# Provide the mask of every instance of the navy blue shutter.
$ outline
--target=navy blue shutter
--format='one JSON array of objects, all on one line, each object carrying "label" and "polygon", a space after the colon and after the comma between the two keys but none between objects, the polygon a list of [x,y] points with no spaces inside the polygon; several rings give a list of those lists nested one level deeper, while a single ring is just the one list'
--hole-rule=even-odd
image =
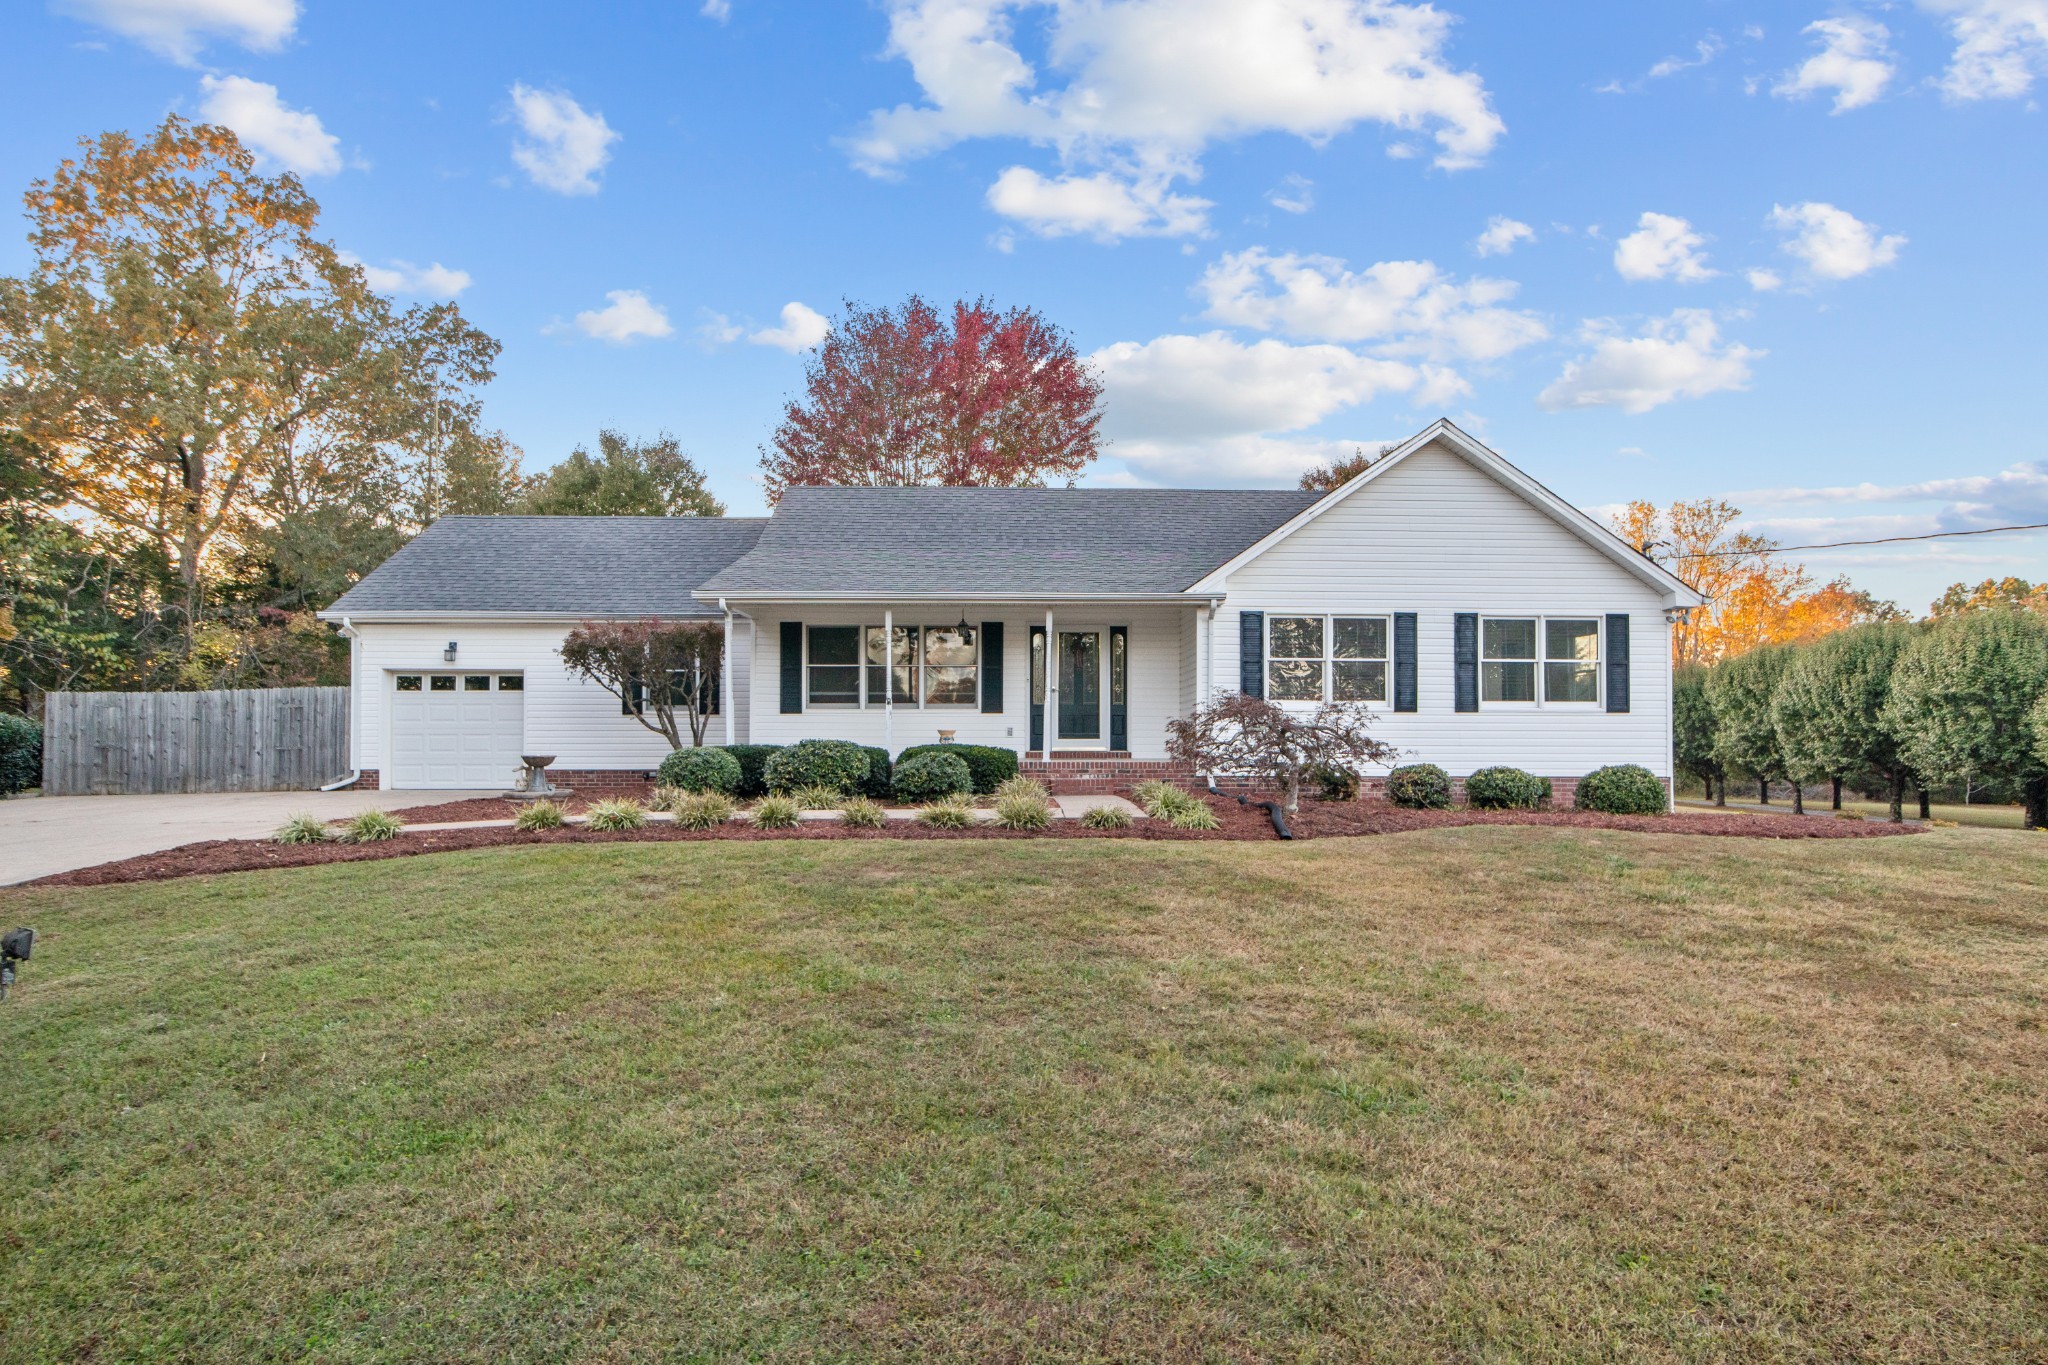
[{"label": "navy blue shutter", "polygon": [[1607,614],[1606,619],[1606,711],[1624,713],[1630,711],[1630,617],[1626,614]]},{"label": "navy blue shutter", "polygon": [[1454,620],[1454,646],[1455,710],[1459,712],[1476,712],[1479,708],[1478,671],[1479,640],[1478,617],[1476,613],[1456,613]]},{"label": "navy blue shutter", "polygon": [[629,682],[627,693],[621,699],[621,715],[636,716],[644,712],[645,690],[643,683],[636,677]]},{"label": "navy blue shutter", "polygon": [[1241,611],[1240,618],[1240,691],[1247,696],[1263,698],[1265,694],[1263,625],[1265,613],[1261,611]]},{"label": "navy blue shutter", "polygon": [[1046,633],[1043,626],[1034,625],[1030,629],[1030,651],[1027,663],[1027,685],[1030,690],[1030,749],[1044,753],[1045,706],[1044,697],[1032,675],[1034,669],[1041,666],[1050,669],[1051,661],[1046,655]]},{"label": "navy blue shutter", "polygon": [[1412,612],[1395,613],[1393,620],[1394,632],[1393,644],[1394,666],[1393,703],[1395,712],[1416,712],[1418,708],[1417,661],[1417,614]]},{"label": "navy blue shutter", "polygon": [[803,626],[801,622],[783,621],[780,625],[780,712],[784,714],[797,714],[803,712]]},{"label": "navy blue shutter", "polygon": [[984,621],[980,627],[981,654],[980,658],[981,702],[980,710],[984,713],[1001,713],[1004,708],[1004,623],[1000,621]]},{"label": "navy blue shutter", "polygon": [[1115,751],[1128,751],[1128,738],[1127,676],[1128,628],[1124,626],[1111,626],[1110,631],[1111,667],[1110,748]]}]

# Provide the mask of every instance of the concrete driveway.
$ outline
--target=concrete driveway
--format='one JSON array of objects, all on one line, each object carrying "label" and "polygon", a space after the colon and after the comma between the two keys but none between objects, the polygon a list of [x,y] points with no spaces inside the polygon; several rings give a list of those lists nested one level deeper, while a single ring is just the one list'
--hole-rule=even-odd
[{"label": "concrete driveway", "polygon": [[305,812],[333,820],[370,808],[396,808],[500,794],[486,791],[409,792],[361,791],[315,791],[10,798],[0,801],[0,886],[205,840],[266,836],[291,815]]}]

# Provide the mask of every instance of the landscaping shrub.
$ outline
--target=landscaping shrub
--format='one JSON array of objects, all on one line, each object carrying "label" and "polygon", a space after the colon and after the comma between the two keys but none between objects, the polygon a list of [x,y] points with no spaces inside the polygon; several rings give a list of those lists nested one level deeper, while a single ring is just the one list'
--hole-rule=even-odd
[{"label": "landscaping shrub", "polygon": [[998,785],[993,794],[999,799],[1012,796],[1024,795],[1042,801],[1050,800],[1050,794],[1045,786],[1036,779],[1018,776],[1009,779]]},{"label": "landscaping shrub", "polygon": [[1176,828],[1199,830],[1214,830],[1220,828],[1220,821],[1211,808],[1197,798],[1189,797],[1186,805],[1175,811],[1169,816],[1169,823]]},{"label": "landscaping shrub", "polygon": [[1390,772],[1386,785],[1387,798],[1396,806],[1411,809],[1450,809],[1452,802],[1452,786],[1450,776],[1440,767],[1433,764],[1417,764],[1395,768]]},{"label": "landscaping shrub", "polygon": [[1548,795],[1548,784],[1546,780],[1519,769],[1507,766],[1496,766],[1479,770],[1468,776],[1465,782],[1466,799],[1469,806],[1479,809],[1536,809]]},{"label": "landscaping shrub", "polygon": [[1081,818],[1082,826],[1089,829],[1105,830],[1128,829],[1133,825],[1133,819],[1129,812],[1118,807],[1102,806],[1089,809]]},{"label": "landscaping shrub", "polygon": [[1325,767],[1314,770],[1311,776],[1319,799],[1326,802],[1351,802],[1357,799],[1360,785],[1358,775],[1351,770],[1332,767]]},{"label": "landscaping shrub", "polygon": [[1190,793],[1170,783],[1154,780],[1138,784],[1133,790],[1133,797],[1150,817],[1169,820],[1196,807],[1206,810],[1206,806]]},{"label": "landscaping shrub", "polygon": [[0,796],[40,788],[41,778],[43,730],[40,724],[27,716],[0,712]]},{"label": "landscaping shrub", "polygon": [[514,829],[521,831],[532,832],[560,828],[565,822],[565,809],[560,805],[550,800],[538,800],[522,806],[514,818]]},{"label": "landscaping shrub", "polygon": [[994,793],[998,786],[1018,774],[1018,756],[1014,750],[992,746],[954,743],[950,744],[912,746],[901,751],[896,761],[899,766],[914,757],[932,753],[948,754],[959,758],[968,767],[974,793],[986,795]]},{"label": "landscaping shrub", "polygon": [[962,829],[971,826],[975,819],[974,809],[964,793],[949,796],[921,807],[917,812],[916,820],[929,826],[948,829]]},{"label": "landscaping shrub", "polygon": [[750,800],[766,795],[769,791],[765,770],[767,762],[783,748],[778,745],[751,744],[726,746],[723,750],[738,762],[741,774],[738,784],[731,794],[741,799]]},{"label": "landscaping shrub", "polygon": [[1046,796],[1020,791],[997,797],[994,809],[996,823],[1004,828],[1024,830],[1041,830],[1050,827],[1054,818],[1052,808]]},{"label": "landscaping shrub", "polygon": [[342,843],[369,843],[386,841],[393,838],[404,829],[404,820],[381,810],[372,809],[359,813],[347,821],[335,837]]},{"label": "landscaping shrub", "polygon": [[673,806],[675,824],[681,828],[695,830],[709,829],[724,824],[732,818],[736,807],[731,798],[722,792],[711,791],[688,794]]},{"label": "landscaping shrub", "polygon": [[863,746],[861,751],[867,755],[869,764],[866,776],[856,789],[858,795],[877,801],[885,801],[891,796],[893,765],[887,750],[876,746]]},{"label": "landscaping shrub", "polygon": [[1580,808],[1611,814],[1655,815],[1668,812],[1667,794],[1663,783],[1644,767],[1625,763],[1601,768],[1580,779],[1576,794],[1576,805]]},{"label": "landscaping shrub", "polygon": [[326,842],[331,837],[326,823],[315,815],[299,814],[291,817],[272,834],[272,841],[282,845],[308,845]]},{"label": "landscaping shrub", "polygon": [[896,764],[893,779],[894,794],[900,799],[912,802],[922,802],[953,795],[970,793],[975,787],[968,764],[956,753],[942,752],[935,746],[901,760]]},{"label": "landscaping shrub", "polygon": [[647,822],[646,809],[637,801],[626,799],[613,799],[595,803],[586,810],[585,823],[589,829],[604,832],[615,832],[643,828]]},{"label": "landscaping shrub", "polygon": [[715,792],[731,794],[737,791],[742,781],[742,769],[739,760],[729,751],[717,748],[704,747],[676,750],[664,759],[658,770],[657,779],[660,785],[688,792]]},{"label": "landscaping shrub", "polygon": [[811,739],[802,741],[771,756],[764,767],[768,790],[777,793],[788,793],[802,788],[823,787],[849,794],[857,791],[868,774],[868,757],[863,747],[848,741]]},{"label": "landscaping shrub", "polygon": [[789,791],[786,795],[803,810],[838,810],[847,798],[846,794],[828,787],[810,786]]},{"label": "landscaping shrub", "polygon": [[793,827],[800,822],[801,809],[795,802],[784,796],[773,795],[762,798],[755,806],[752,814],[756,827],[772,829]]},{"label": "landscaping shrub", "polygon": [[886,821],[886,810],[881,804],[865,796],[857,796],[846,801],[841,807],[841,819],[847,825],[859,828],[881,829]]}]

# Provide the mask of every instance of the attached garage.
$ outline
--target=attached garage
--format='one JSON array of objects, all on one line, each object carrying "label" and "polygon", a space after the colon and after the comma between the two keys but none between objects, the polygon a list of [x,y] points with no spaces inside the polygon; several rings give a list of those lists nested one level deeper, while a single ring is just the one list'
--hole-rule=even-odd
[{"label": "attached garage", "polygon": [[386,786],[404,789],[507,789],[516,780],[524,747],[524,673],[439,672],[429,673],[395,672],[390,674],[389,743],[391,770]]}]

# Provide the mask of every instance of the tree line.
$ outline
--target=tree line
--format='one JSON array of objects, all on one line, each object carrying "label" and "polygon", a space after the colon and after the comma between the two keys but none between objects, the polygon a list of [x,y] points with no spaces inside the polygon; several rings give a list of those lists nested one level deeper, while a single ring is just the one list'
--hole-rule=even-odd
[{"label": "tree line", "polygon": [[1902,819],[1905,790],[1917,788],[1924,817],[1930,788],[1969,784],[2022,803],[2028,828],[2048,827],[2048,612],[2030,605],[2031,585],[2009,581],[1951,588],[1927,622],[1874,621],[1837,631],[1806,644],[1765,644],[1707,665],[1683,664],[1675,675],[1674,746],[1677,767],[1724,803],[1730,778],[1754,781],[1766,802],[1772,782],[1791,783],[1795,809],[1803,809],[1803,787],[1828,782],[1837,810],[1845,784],[1885,792],[1893,821]]}]

